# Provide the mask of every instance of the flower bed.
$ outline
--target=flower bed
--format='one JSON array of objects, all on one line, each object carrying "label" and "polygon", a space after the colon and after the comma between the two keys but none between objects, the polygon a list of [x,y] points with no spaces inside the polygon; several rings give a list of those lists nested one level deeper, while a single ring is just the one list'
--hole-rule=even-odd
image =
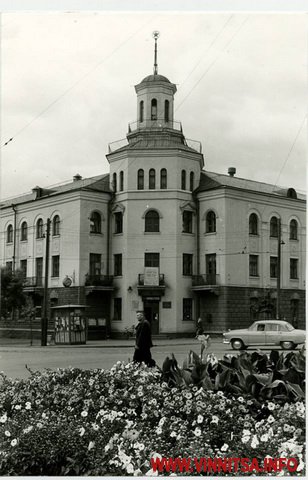
[{"label": "flower bed", "polygon": [[[261,463],[266,456],[277,457],[297,457],[299,464],[296,474],[303,475],[303,453],[305,410],[303,400],[296,399],[293,391],[290,402],[277,397],[261,400],[247,391],[240,395],[217,382],[217,365],[223,365],[213,357],[208,357],[207,369],[210,381],[200,374],[187,384],[181,375],[186,370],[185,376],[195,368],[187,361],[182,370],[170,362],[165,363],[163,378],[161,370],[118,362],[110,371],[98,370],[87,371],[71,368],[32,374],[28,380],[11,380],[4,377],[0,389],[0,475],[138,475],[151,474],[150,458],[160,455],[164,457],[238,457],[257,458]],[[172,380],[175,371],[178,383]],[[274,391],[275,386],[264,392]],[[297,365],[294,359],[292,368]]]}]

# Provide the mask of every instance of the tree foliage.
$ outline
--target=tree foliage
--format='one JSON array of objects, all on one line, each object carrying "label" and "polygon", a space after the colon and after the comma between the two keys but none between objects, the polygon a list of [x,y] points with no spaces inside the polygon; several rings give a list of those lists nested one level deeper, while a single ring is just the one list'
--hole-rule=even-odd
[{"label": "tree foliage", "polygon": [[23,273],[19,270],[13,272],[9,269],[5,267],[6,268],[1,268],[1,315],[5,316],[11,313],[15,309],[23,307],[26,303],[27,298],[23,290]]}]

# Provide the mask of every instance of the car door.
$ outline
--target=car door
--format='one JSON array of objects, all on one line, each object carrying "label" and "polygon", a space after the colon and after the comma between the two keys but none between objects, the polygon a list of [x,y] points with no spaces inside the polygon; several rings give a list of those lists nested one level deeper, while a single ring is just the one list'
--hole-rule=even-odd
[{"label": "car door", "polygon": [[261,322],[256,322],[253,326],[249,332],[249,344],[252,345],[265,345],[265,336],[266,338],[265,331],[265,323]]},{"label": "car door", "polygon": [[280,331],[279,324],[275,323],[267,323],[265,327],[265,339],[266,345],[279,345],[281,332]]}]

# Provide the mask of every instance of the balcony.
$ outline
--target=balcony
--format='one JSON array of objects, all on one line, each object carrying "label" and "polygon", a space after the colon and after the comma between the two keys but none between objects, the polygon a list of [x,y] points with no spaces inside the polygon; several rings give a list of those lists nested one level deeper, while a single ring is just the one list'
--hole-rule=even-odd
[{"label": "balcony", "polygon": [[166,122],[164,118],[160,118],[162,119],[151,120],[153,119],[146,119],[142,122],[138,121],[130,122],[128,126],[128,133],[132,133],[140,129],[145,129],[143,128],[154,130],[171,129],[180,132],[182,132],[182,127],[181,122],[175,121],[170,121]]},{"label": "balcony", "polygon": [[215,274],[206,274],[202,275],[193,275],[192,278],[192,290],[195,291],[212,291],[212,292],[217,294],[217,289],[219,285],[219,275]]},{"label": "balcony", "polygon": [[38,288],[42,288],[44,285],[44,281],[43,277],[25,277],[23,281],[23,289],[26,291],[34,291],[34,289]]},{"label": "balcony", "polygon": [[165,282],[165,278],[164,274],[160,274],[156,277],[152,278],[147,275],[143,274],[138,274],[138,284],[137,286],[138,290],[138,294],[144,297],[160,297],[164,295],[166,286]]},{"label": "balcony", "polygon": [[93,291],[113,291],[114,287],[113,286],[113,276],[105,275],[91,275],[87,274],[85,278],[85,280],[86,294],[90,293]]}]

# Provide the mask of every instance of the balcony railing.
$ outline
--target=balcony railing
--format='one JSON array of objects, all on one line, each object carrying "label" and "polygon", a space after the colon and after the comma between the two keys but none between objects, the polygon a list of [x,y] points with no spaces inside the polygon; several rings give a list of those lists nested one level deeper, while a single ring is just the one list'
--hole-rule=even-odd
[{"label": "balcony railing", "polygon": [[143,274],[139,274],[138,277],[138,286],[154,287],[157,286],[165,286],[165,281],[164,274],[159,274],[159,285],[151,284],[146,284],[146,286],[144,282],[145,280],[145,275]]},{"label": "balcony railing", "polygon": [[85,282],[85,286],[112,286],[113,282],[113,276],[105,275],[86,275]]},{"label": "balcony railing", "polygon": [[192,276],[192,286],[208,286],[219,285],[219,275],[213,274],[207,274],[203,275],[196,275]]},{"label": "balcony railing", "polygon": [[149,129],[157,130],[158,129],[166,129],[164,128],[172,129],[177,131],[182,132],[182,127],[181,122],[175,121],[170,121],[166,122],[164,118],[160,118],[162,119],[150,120],[152,119],[146,119],[142,122],[138,121],[130,122],[128,126],[128,132],[131,133],[137,130],[145,128],[148,130]]},{"label": "balcony railing", "polygon": [[44,282],[43,281],[43,277],[25,277],[23,281],[23,286],[24,288],[31,287],[43,287]]}]

